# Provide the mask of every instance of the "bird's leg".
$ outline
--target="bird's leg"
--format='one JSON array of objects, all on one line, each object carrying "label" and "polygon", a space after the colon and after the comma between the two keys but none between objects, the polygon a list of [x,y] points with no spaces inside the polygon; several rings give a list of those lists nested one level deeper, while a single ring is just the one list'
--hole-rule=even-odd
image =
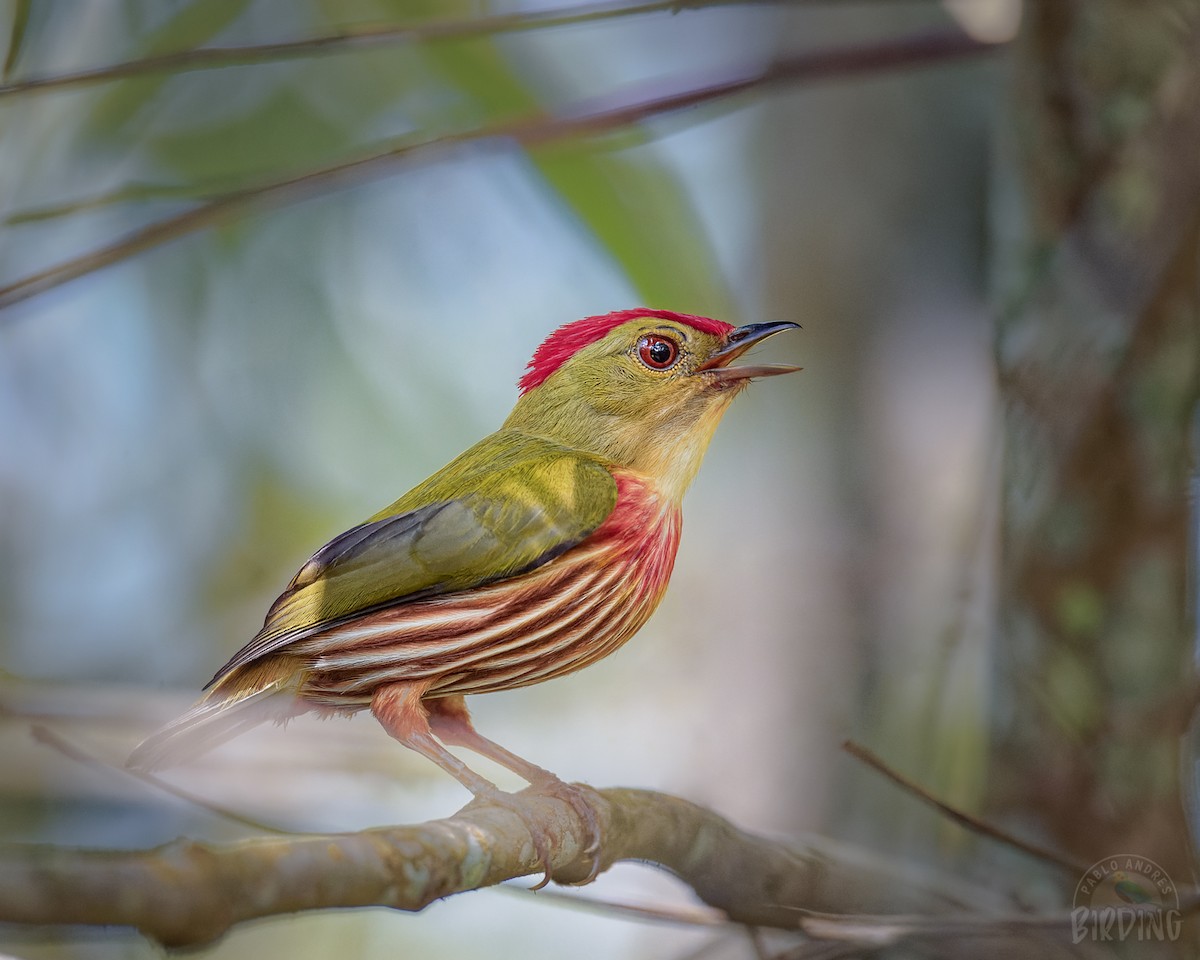
[{"label": "bird's leg", "polygon": [[503,792],[495,784],[475,772],[438,742],[431,730],[428,713],[421,700],[425,684],[396,683],[380,686],[372,697],[371,710],[389,735],[404,745],[431,760],[457,780],[476,797],[495,801]]},{"label": "bird's leg", "polygon": [[432,731],[427,705],[420,700],[428,686],[422,683],[394,683],[379,687],[372,697],[371,711],[388,733],[405,746],[428,758],[456,779],[477,798],[508,808],[518,815],[530,833],[537,859],[544,871],[544,878],[534,889],[544,886],[550,879],[549,839],[544,828],[529,816],[525,807],[514,795],[501,790],[489,780],[476,773],[439,743]]},{"label": "bird's leg", "polygon": [[445,744],[464,747],[501,765],[528,781],[537,791],[561,798],[568,803],[585,823],[589,837],[582,852],[592,858],[592,865],[584,884],[596,878],[600,868],[599,852],[602,840],[601,826],[594,807],[587,799],[579,787],[565,782],[551,772],[516,755],[479,733],[474,727],[462,696],[452,696],[426,701],[429,726],[435,736]]},{"label": "bird's leg", "polygon": [[476,731],[462,696],[452,696],[426,701],[430,727],[435,736],[445,744],[464,747],[490,759],[526,780],[532,785],[539,788],[561,781],[553,773],[514,754]]}]

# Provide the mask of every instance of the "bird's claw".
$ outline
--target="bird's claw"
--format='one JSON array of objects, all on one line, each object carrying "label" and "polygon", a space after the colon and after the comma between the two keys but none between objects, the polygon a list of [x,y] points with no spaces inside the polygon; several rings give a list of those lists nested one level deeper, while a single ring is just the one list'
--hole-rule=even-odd
[{"label": "bird's claw", "polygon": [[585,885],[595,880],[601,869],[600,851],[602,846],[603,834],[601,824],[594,805],[585,795],[587,788],[577,784],[568,783],[555,777],[534,785],[537,791],[563,800],[569,804],[584,824],[587,835],[581,853],[592,861],[587,874],[582,880],[572,881],[572,885]]},{"label": "bird's claw", "polygon": [[[594,806],[585,795],[586,788],[554,778],[535,783],[530,789],[534,793],[555,797],[568,803],[584,824],[587,836],[581,851],[591,862],[588,872],[583,879],[571,881],[571,885],[583,885],[591,882],[598,876],[601,866],[600,852],[603,838],[602,828]],[[551,881],[551,848],[550,837],[544,826],[531,815],[519,795],[497,789],[483,794],[477,794],[477,799],[501,806],[513,812],[520,818],[530,835],[537,864],[543,869],[543,877],[531,889],[536,891],[546,886]]]},{"label": "bird's claw", "polygon": [[543,875],[540,881],[530,889],[538,890],[546,886],[551,881],[550,839],[546,830],[529,812],[518,794],[512,793],[496,788],[492,790],[482,791],[475,794],[476,799],[502,807],[514,813],[521,821],[530,835],[536,862],[543,869]]},{"label": "bird's claw", "polygon": [[526,825],[530,832],[538,863],[543,870],[542,878],[530,888],[531,891],[537,891],[548,885],[551,880],[551,868],[549,856],[549,844],[545,831],[530,821],[526,821]]}]

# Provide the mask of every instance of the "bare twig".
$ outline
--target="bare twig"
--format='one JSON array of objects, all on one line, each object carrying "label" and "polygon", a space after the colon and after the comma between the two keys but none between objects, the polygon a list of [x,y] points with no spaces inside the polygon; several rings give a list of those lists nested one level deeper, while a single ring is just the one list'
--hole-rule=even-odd
[{"label": "bare twig", "polygon": [[1088,865],[1075,862],[1064,856],[1021,839],[988,822],[953,807],[929,793],[926,789],[890,766],[870,749],[852,740],[847,740],[842,743],[843,750],[881,774],[904,790],[935,809],[944,816],[968,830],[994,840],[1062,870],[1077,879],[1087,873]]},{"label": "bare twig", "polygon": [[[1039,956],[1110,956],[1112,937],[1101,951],[1086,942],[1073,927],[1079,922],[1077,909],[1046,914],[1016,913],[991,914],[981,913],[944,916],[910,915],[853,915],[821,914],[805,910],[798,926],[802,931],[815,939],[859,945],[870,944],[878,948],[908,944],[950,941],[954,943],[953,956],[963,955],[958,952],[964,938],[976,943],[1008,936],[1018,943],[1039,943],[1043,949]],[[1175,920],[1181,921],[1200,910],[1200,898],[1194,891],[1180,897],[1177,908],[1168,908]],[[1065,949],[1068,942],[1079,950]]]},{"label": "bare twig", "polygon": [[0,223],[4,226],[16,226],[62,218],[117,205],[163,201],[182,201],[199,202],[236,189],[228,182],[218,187],[212,183],[158,183],[142,181],[131,181],[112,190],[63,202],[21,209],[6,216]]},{"label": "bare twig", "polygon": [[287,830],[241,814],[230,808],[196,796],[149,772],[114,766],[42,723],[32,723],[29,728],[34,740],[51,748],[67,758],[91,768],[102,770],[117,776],[132,778],[216,816],[258,832],[270,833],[282,836],[300,835],[299,831]]},{"label": "bare twig", "polygon": [[586,896],[565,890],[543,889],[535,891],[527,887],[506,884],[495,888],[499,891],[523,897],[531,897],[556,903],[571,909],[608,915],[623,915],[629,918],[646,922],[705,927],[727,927],[731,923],[723,912],[708,907],[665,905],[651,905]]},{"label": "bare twig", "polygon": [[183,213],[152,223],[113,243],[0,287],[0,310],[131,257],[146,250],[254,210],[274,208],[376,178],[415,153],[489,140],[507,139],[531,149],[583,136],[599,136],[650,118],[715,101],[752,90],[946,61],[992,51],[995,46],[977,41],[956,30],[934,30],[882,42],[794,55],[747,76],[696,87],[678,93],[626,102],[616,106],[568,111],[557,117],[538,116],[425,139],[408,138],[379,151],[286,178],[233,191]]},{"label": "bare twig", "polygon": [[349,25],[332,33],[278,42],[183,50],[55,76],[34,77],[0,85],[0,97],[89,86],[139,76],[261,64],[292,59],[352,52],[385,45],[466,39],[597,22],[610,19],[717,6],[794,3],[798,0],[654,0],[640,3],[600,2],[539,11],[535,10],[478,17],[435,20],[414,24],[373,24]]}]

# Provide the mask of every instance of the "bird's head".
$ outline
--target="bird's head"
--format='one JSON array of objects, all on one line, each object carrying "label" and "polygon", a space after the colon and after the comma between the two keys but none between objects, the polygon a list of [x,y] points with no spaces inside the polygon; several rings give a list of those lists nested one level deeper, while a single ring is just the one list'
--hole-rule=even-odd
[{"label": "bird's head", "polygon": [[520,382],[521,396],[504,428],[532,433],[598,454],[616,463],[653,478],[662,492],[678,497],[691,481],[723,412],[750,379],[796,371],[798,367],[779,365],[732,365],[734,361],[760,340],[798,325],[786,321],[734,327],[718,320],[657,310],[635,309],[575,321],[556,330],[539,346]]}]

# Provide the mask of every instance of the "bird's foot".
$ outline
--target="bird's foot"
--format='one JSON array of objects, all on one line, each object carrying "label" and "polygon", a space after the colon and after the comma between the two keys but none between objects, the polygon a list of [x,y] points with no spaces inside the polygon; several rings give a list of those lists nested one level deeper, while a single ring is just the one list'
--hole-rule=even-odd
[{"label": "bird's foot", "polygon": [[495,788],[475,793],[476,800],[496,805],[511,811],[519,818],[530,835],[537,864],[543,871],[542,879],[531,889],[538,890],[547,885],[551,879],[551,845],[549,832],[541,821],[532,815],[521,795]]},{"label": "bird's foot", "polygon": [[585,837],[581,853],[591,860],[587,874],[582,879],[571,881],[572,885],[585,885],[596,879],[601,869],[600,853],[602,848],[603,831],[600,819],[597,814],[595,802],[586,795],[589,791],[595,796],[594,789],[580,784],[568,783],[551,774],[544,778],[540,778],[531,785],[534,791],[561,799],[570,805],[585,826]]},{"label": "bird's foot", "polygon": [[487,790],[476,794],[476,799],[509,809],[520,818],[530,835],[537,863],[543,869],[543,878],[531,889],[538,890],[547,885],[551,879],[551,834],[542,821],[533,816],[524,797],[530,793],[555,797],[568,803],[585,825],[586,833],[582,854],[591,860],[588,871],[582,879],[567,881],[573,885],[584,885],[595,879],[600,870],[600,854],[602,835],[601,824],[594,805],[585,794],[586,787],[567,783],[551,775],[546,779],[540,779],[524,792],[510,793],[499,789]]}]

